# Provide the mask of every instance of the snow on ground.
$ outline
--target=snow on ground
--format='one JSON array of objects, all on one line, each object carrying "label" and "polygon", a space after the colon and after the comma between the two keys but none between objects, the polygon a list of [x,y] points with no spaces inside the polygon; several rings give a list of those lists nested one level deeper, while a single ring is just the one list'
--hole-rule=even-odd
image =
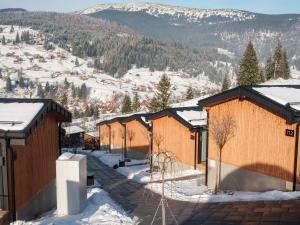
[{"label": "snow on ground", "polygon": [[235,56],[235,54],[234,53],[229,51],[229,50],[221,48],[217,48],[217,50],[218,54],[225,55],[229,57],[230,58],[234,58]]},{"label": "snow on ground", "polygon": [[[161,174],[157,172],[153,172],[152,175],[149,172],[150,168],[147,159],[143,160],[131,160],[131,162],[126,162],[126,167],[120,167],[116,169],[119,173],[125,176],[129,179],[133,180],[140,183],[145,183],[159,181],[161,180]],[[109,166],[112,167],[116,164],[121,160],[122,160],[121,154],[113,154],[107,153],[103,151],[95,151],[91,153],[91,154],[95,156],[104,163]],[[171,179],[190,176],[203,174],[201,172],[197,170],[184,170],[176,169],[175,172],[170,172],[165,174],[165,179]]]},{"label": "snow on ground", "polygon": [[[255,192],[247,192],[227,191],[221,192],[217,194],[213,194],[213,190],[209,190],[204,184],[205,177],[203,176],[196,179],[185,180],[179,181],[169,181],[165,182],[165,194],[167,198],[173,199],[181,201],[198,202],[204,202],[202,203],[211,202],[220,202],[243,201],[260,201],[283,200],[287,200],[296,198],[300,198],[300,192],[285,192],[279,191]],[[161,183],[149,183],[145,187],[161,195]]]},{"label": "snow on ground", "polygon": [[[256,192],[226,191],[222,191],[217,194],[214,194],[213,190],[208,188],[205,184],[205,174],[197,170],[185,170],[180,172],[166,173],[165,176],[166,181],[165,184],[165,194],[167,198],[181,201],[198,202],[206,203],[207,202],[220,202],[243,201],[261,201],[286,200],[300,198],[300,192],[287,192],[272,190],[274,191],[260,192]],[[156,193],[161,194],[161,181],[161,174],[154,172],[151,179],[149,172],[149,165],[136,165],[138,166],[121,167],[116,170],[128,178],[140,183],[145,183],[145,187]],[[91,154],[96,157],[108,166],[112,166],[118,163],[121,158],[121,154],[110,154],[103,151],[88,151],[79,149],[76,151]],[[130,164],[132,165],[145,162],[144,160],[133,160]],[[189,178],[187,177],[195,175],[197,177]],[[173,180],[176,178],[182,178],[180,179]]]},{"label": "snow on ground", "polygon": [[17,221],[12,224],[14,225],[44,225],[48,224],[63,225],[73,225],[77,224],[96,225],[119,225],[121,224],[126,225],[130,225],[137,224],[135,218],[132,219],[122,208],[111,199],[108,193],[103,190],[99,188],[89,188],[88,191],[88,199],[87,204],[85,208],[81,213],[76,215],[62,216],[57,215],[57,211],[52,211],[45,214],[40,218],[36,220],[25,222],[21,221]]},{"label": "snow on ground", "polygon": [[[154,94],[155,88],[159,81],[162,74],[166,73],[170,78],[176,97],[180,97],[184,95],[187,89],[191,85],[196,90],[202,91],[219,88],[217,85],[209,81],[207,77],[203,76],[198,76],[194,78],[183,72],[161,71],[151,71],[147,68],[133,68],[126,73],[122,78],[116,78],[102,71],[97,71],[89,65],[93,64],[93,59],[89,58],[82,59],[78,57],[79,65],[75,66],[76,57],[69,52],[55,45],[55,50],[45,50],[43,46],[44,41],[43,37],[40,33],[29,28],[14,26],[14,32],[10,34],[10,26],[0,26],[5,29],[0,33],[0,37],[5,36],[6,40],[8,41],[6,45],[0,45],[0,68],[2,68],[2,74],[4,77],[9,76],[14,83],[18,78],[18,71],[22,71],[24,78],[44,84],[48,82],[51,84],[62,83],[65,78],[76,86],[81,86],[84,82],[89,90],[90,98],[105,101],[111,100],[111,96],[117,93],[130,94],[134,91],[138,92],[142,99],[146,99]],[[28,31],[34,35],[35,44],[28,44],[22,43],[15,45],[12,43],[18,31],[20,36],[22,31]],[[6,94],[1,88],[5,86],[5,79],[0,79],[0,96]],[[26,90],[19,90],[18,96],[29,96],[33,93],[27,93]]]},{"label": "snow on ground", "polygon": [[104,4],[99,4],[77,12],[77,13],[82,14],[89,14],[109,9],[112,10],[131,11],[135,12],[140,11],[145,12],[151,15],[159,17],[163,15],[176,16],[181,18],[185,18],[188,22],[197,22],[204,18],[208,18],[212,16],[229,18],[235,21],[242,21],[252,19],[255,17],[255,14],[239,10],[231,9],[209,9],[189,8],[177,6],[168,5],[151,3],[108,3]]}]

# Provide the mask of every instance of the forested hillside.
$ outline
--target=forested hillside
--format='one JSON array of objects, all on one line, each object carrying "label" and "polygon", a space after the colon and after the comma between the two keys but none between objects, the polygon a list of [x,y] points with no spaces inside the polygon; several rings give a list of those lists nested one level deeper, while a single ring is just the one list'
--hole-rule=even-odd
[{"label": "forested hillside", "polygon": [[[72,54],[81,58],[92,57],[94,60],[94,67],[99,70],[102,70],[116,77],[122,77],[134,64],[138,67],[146,67],[153,71],[157,70],[160,71],[167,69],[173,71],[177,71],[181,70],[193,76],[201,75],[207,75],[213,81],[219,82],[222,78],[222,74],[226,71],[232,70],[232,66],[225,64],[231,60],[225,55],[218,55],[211,51],[193,49],[180,44],[163,44],[131,29],[117,24],[100,19],[95,19],[84,15],[36,12],[5,12],[0,14],[0,18],[1,24],[29,26],[33,29],[39,30],[43,32],[46,38],[45,45],[53,43],[73,53]],[[217,63],[221,61],[224,63]]]}]

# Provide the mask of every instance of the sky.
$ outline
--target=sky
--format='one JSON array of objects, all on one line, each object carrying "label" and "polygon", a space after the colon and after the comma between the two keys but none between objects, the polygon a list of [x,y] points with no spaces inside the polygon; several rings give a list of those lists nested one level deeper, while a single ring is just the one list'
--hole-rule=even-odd
[{"label": "sky", "polygon": [[105,3],[116,2],[120,3],[131,2],[152,2],[197,8],[230,8],[246,10],[254,12],[273,14],[294,13],[300,13],[300,0],[159,0],[161,1],[153,0],[137,1],[105,0],[47,0],[0,0],[0,8],[24,8],[28,10],[56,11],[61,12],[67,12],[74,11],[82,9],[101,3]]}]

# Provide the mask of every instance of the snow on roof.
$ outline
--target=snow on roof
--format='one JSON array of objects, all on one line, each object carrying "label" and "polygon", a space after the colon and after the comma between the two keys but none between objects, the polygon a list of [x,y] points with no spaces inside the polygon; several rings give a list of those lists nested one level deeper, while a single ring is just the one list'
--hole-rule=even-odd
[{"label": "snow on roof", "polygon": [[40,103],[27,103],[29,102],[23,103],[14,102],[12,103],[0,103],[0,130],[9,131],[21,131],[25,129],[43,107],[45,103],[38,102]]},{"label": "snow on roof", "polygon": [[95,131],[91,132],[87,132],[86,134],[91,136],[94,137],[99,137],[99,132]]},{"label": "snow on roof", "polygon": [[186,108],[188,109],[180,108],[172,110],[177,114],[177,115],[189,123],[193,126],[203,126],[207,125],[207,112],[205,111],[201,111],[195,108],[190,108],[192,109]]},{"label": "snow on roof", "polygon": [[253,91],[254,90],[280,104],[285,106],[289,104],[291,108],[295,109],[300,111],[300,87],[290,86],[263,86],[261,87],[253,87]]},{"label": "snow on roof", "polygon": [[70,127],[66,127],[64,128],[66,132],[66,135],[78,133],[81,133],[85,131],[81,128],[77,126],[68,126]]},{"label": "snow on roof", "polygon": [[209,95],[207,95],[200,97],[196,98],[181,102],[172,104],[171,107],[188,107],[197,106],[199,101],[199,100],[209,97]]}]

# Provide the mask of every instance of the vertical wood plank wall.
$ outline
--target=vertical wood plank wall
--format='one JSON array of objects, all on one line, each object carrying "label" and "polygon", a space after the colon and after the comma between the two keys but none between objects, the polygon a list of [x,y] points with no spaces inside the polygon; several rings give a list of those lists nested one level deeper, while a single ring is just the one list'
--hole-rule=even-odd
[{"label": "vertical wood plank wall", "polygon": [[121,123],[117,122],[114,122],[110,124],[111,128],[111,143],[113,147],[113,148],[117,149],[121,149],[123,147],[124,143],[124,139],[122,139],[122,130],[124,133],[124,128]]},{"label": "vertical wood plank wall", "polygon": [[99,142],[101,146],[105,146],[109,145],[109,128],[106,124],[103,124],[99,125]]},{"label": "vertical wood plank wall", "polygon": [[[287,137],[285,134],[285,129],[296,130],[296,124],[288,125],[284,119],[250,101],[246,100],[241,101],[236,99],[210,107],[208,107],[209,113],[209,124],[211,124],[215,118],[218,118],[228,113],[232,115],[236,122],[236,127],[235,136],[224,146],[222,156],[222,161],[235,166],[291,181],[293,173],[294,159],[295,137]],[[217,147],[211,134],[209,131],[209,143],[208,158],[211,159],[216,160]]]},{"label": "vertical wood plank wall", "polygon": [[57,121],[54,115],[48,113],[33,131],[31,135],[27,139],[26,146],[12,146],[13,150],[17,157],[15,164],[15,182],[16,204],[16,209],[18,209],[51,182],[55,179],[55,162],[58,156],[58,150],[59,146],[58,139],[58,134],[59,130]]},{"label": "vertical wood plank wall", "polygon": [[[146,127],[141,124],[138,120],[131,120],[133,121],[126,122],[126,130],[127,134],[126,137],[127,149],[136,150],[140,151],[144,153],[147,153],[149,149],[149,140],[148,138],[149,132]],[[130,142],[128,135],[128,131],[129,133],[130,131],[134,133],[131,143]]]},{"label": "vertical wood plank wall", "polygon": [[[160,118],[152,120],[153,131],[153,135],[154,139],[158,135],[163,137],[163,141],[159,149],[173,152],[176,156],[176,160],[189,165],[194,166],[194,162],[195,140],[190,139],[192,134],[196,137],[195,132],[190,132],[190,130],[172,117],[168,116],[165,116]],[[156,153],[158,152],[158,147],[153,139],[153,152]]]}]

